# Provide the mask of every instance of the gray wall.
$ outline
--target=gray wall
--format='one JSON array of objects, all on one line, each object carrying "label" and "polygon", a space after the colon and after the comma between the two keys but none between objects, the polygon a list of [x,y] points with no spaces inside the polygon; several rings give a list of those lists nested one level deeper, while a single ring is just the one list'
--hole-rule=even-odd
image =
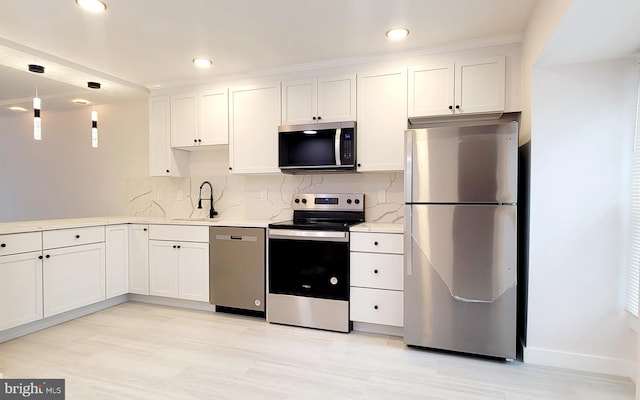
[{"label": "gray wall", "polygon": [[116,215],[124,215],[126,211],[126,187],[128,178],[148,176],[148,101],[131,103],[98,106],[99,118],[99,148],[91,149],[90,134],[90,107],[85,105],[78,110],[61,112],[48,112],[43,107],[42,118],[42,141],[38,142],[33,139],[33,126],[32,113],[26,112],[0,119],[0,222]]}]

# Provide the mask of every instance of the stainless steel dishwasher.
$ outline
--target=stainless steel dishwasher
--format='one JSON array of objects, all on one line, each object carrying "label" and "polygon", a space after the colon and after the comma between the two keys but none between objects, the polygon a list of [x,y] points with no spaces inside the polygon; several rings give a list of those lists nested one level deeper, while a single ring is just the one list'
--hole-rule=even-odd
[{"label": "stainless steel dishwasher", "polygon": [[215,305],[219,311],[236,312],[252,315],[264,316],[265,308],[265,229],[261,228],[227,227],[210,227],[210,303]]}]

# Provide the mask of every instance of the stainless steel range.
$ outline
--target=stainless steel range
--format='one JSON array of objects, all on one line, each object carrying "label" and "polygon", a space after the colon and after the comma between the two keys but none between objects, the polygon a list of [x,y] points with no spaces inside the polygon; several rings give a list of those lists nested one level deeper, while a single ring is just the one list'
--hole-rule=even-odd
[{"label": "stainless steel range", "polygon": [[293,220],[269,225],[269,262],[267,306],[267,318],[268,322],[345,332],[349,332],[349,227],[364,221],[364,194],[300,194],[294,196],[292,203],[293,212]]}]

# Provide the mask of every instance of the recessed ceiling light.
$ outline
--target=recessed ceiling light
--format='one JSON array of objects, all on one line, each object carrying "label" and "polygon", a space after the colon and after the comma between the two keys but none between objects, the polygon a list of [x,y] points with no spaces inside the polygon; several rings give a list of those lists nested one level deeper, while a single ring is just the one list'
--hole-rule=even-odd
[{"label": "recessed ceiling light", "polygon": [[23,112],[24,111],[29,111],[26,108],[17,106],[12,106],[7,108],[12,111],[19,111]]},{"label": "recessed ceiling light", "polygon": [[387,31],[386,34],[387,38],[391,40],[401,40],[405,38],[409,35],[409,30],[405,28],[395,28]]},{"label": "recessed ceiling light", "polygon": [[88,11],[93,12],[101,12],[106,11],[107,7],[105,3],[99,0],[75,0],[76,4],[82,8]]},{"label": "recessed ceiling light", "polygon": [[71,101],[77,104],[84,105],[90,104],[90,101],[89,101],[85,99],[77,98],[78,99],[74,99]]},{"label": "recessed ceiling light", "polygon": [[195,66],[202,68],[207,68],[212,66],[212,60],[203,58],[196,58],[192,60],[192,61]]}]

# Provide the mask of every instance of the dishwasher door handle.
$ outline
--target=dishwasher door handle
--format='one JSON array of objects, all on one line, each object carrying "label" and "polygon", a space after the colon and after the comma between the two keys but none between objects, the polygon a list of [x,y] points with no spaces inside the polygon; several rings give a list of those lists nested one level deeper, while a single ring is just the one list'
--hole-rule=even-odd
[{"label": "dishwasher door handle", "polygon": [[257,242],[258,238],[255,236],[250,236],[226,235],[222,235],[216,234],[215,239],[217,240],[236,241]]}]

